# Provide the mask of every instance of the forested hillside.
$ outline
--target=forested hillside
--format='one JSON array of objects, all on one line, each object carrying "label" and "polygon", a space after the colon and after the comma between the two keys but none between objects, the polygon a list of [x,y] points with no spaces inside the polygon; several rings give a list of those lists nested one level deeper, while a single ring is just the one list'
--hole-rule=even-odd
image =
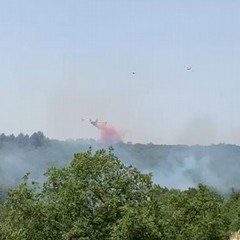
[{"label": "forested hillside", "polygon": [[205,240],[209,239],[220,240],[226,240],[240,228],[240,192],[233,192],[226,198],[206,186],[201,184],[196,188],[190,188],[184,191],[167,189],[152,183],[151,175],[141,173],[135,168],[126,166],[113,154],[112,149],[107,150],[98,150],[95,154],[91,150],[75,154],[73,160],[64,168],[51,168],[46,172],[47,179],[42,187],[28,179],[28,175],[25,176],[21,185],[9,191],[9,196],[0,207],[0,239],[7,240],[31,240],[48,239],[71,240],[75,239],[88,240],[100,240],[104,239],[115,240],[172,240],[176,239],[191,240]]},{"label": "forested hillside", "polygon": [[30,136],[21,134],[17,136],[0,135],[0,176],[1,180],[0,205],[0,239],[6,240],[29,239],[70,239],[92,240],[101,239],[118,240],[187,239],[203,240],[207,239],[226,240],[240,228],[240,194],[238,190],[240,186],[238,170],[239,166],[240,147],[233,145],[191,146],[179,145],[171,146],[165,145],[121,143],[115,144],[110,148],[93,140],[69,140],[63,141],[47,139],[40,131]]},{"label": "forested hillside", "polygon": [[[145,173],[152,172],[154,182],[170,188],[184,189],[197,186],[200,182],[224,192],[228,192],[232,188],[240,189],[240,177],[237,170],[240,169],[240,147],[235,145],[228,145],[222,144],[207,146],[167,145],[143,144],[119,143],[113,145],[114,152],[121,160],[124,164],[133,166]],[[29,136],[23,134],[6,136],[5,134],[0,135],[0,181],[3,188],[17,185],[22,177],[27,172],[31,172],[30,179],[36,180],[41,182],[44,181],[43,174],[48,167],[54,166],[59,167],[66,166],[70,161],[74,153],[78,152],[85,151],[91,146],[94,151],[101,148],[108,148],[110,145],[104,145],[92,140],[87,140],[83,139],[62,141],[50,139],[44,136],[40,131]]]}]

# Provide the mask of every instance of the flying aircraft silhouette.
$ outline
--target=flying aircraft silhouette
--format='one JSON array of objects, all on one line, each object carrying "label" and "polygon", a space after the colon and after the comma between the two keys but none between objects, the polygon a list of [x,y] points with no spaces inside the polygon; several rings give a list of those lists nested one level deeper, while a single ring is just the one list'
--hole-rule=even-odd
[{"label": "flying aircraft silhouette", "polygon": [[184,66],[188,72],[189,71],[192,70],[192,66],[188,66],[184,65]]},{"label": "flying aircraft silhouette", "polygon": [[101,125],[105,125],[108,123],[106,122],[99,122],[98,119],[93,120],[91,119],[86,119],[82,118],[81,121],[87,121],[94,126],[96,126],[100,124]]}]

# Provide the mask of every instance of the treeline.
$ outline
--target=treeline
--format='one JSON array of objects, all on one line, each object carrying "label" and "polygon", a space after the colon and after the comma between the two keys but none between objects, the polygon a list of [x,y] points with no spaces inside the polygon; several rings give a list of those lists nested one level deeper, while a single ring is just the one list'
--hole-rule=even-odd
[{"label": "treeline", "polygon": [[16,240],[63,239],[100,240],[104,239],[115,240],[172,240],[177,239],[186,240],[228,240],[231,234],[240,228],[240,192],[233,191],[227,197],[200,183],[197,188],[191,188],[183,191],[165,188],[152,183],[151,174],[143,174],[134,167],[124,165],[113,153],[112,149],[106,150],[99,150],[94,153],[90,150],[75,154],[71,163],[63,168],[51,168],[46,172],[47,179],[41,188],[36,182],[30,182],[26,174],[21,185],[14,189],[10,190],[6,201],[1,205],[0,214],[0,239],[7,240]]},{"label": "treeline", "polygon": [[20,134],[16,136],[13,134],[9,135],[5,135],[3,132],[0,136],[0,144],[9,143],[17,143],[19,147],[24,147],[28,145],[31,145],[35,147],[41,147],[45,144],[49,143],[49,139],[47,137],[46,138],[42,132],[38,131],[39,132],[35,132],[30,136],[27,134],[20,133]]},{"label": "treeline", "polygon": [[[227,144],[221,144],[206,146],[194,145],[196,146],[178,145],[158,145],[150,143],[148,144],[134,144],[130,143],[122,143],[114,144],[115,154],[122,160],[124,164],[136,167],[144,173],[153,172],[153,182],[169,188],[187,189],[189,187],[195,187],[200,183],[216,188],[222,192],[229,192],[230,188],[240,189],[240,176],[238,172],[240,168],[240,146]],[[41,132],[36,132],[29,136],[20,133],[18,136],[1,134],[0,137],[0,187],[9,187],[16,186],[23,175],[27,172],[31,172],[31,176],[32,180],[42,181],[41,178],[46,169],[51,166],[62,167],[67,165],[75,152],[86,151],[91,145],[94,151],[101,148],[108,148],[109,144],[103,144],[91,139],[87,139],[67,140],[63,141],[50,139]]]}]

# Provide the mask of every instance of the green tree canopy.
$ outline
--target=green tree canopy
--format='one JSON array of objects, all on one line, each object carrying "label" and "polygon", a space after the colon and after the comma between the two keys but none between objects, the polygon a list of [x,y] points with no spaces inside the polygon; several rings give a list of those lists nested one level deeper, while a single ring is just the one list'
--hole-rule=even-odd
[{"label": "green tree canopy", "polygon": [[239,228],[239,211],[237,211],[232,222],[227,212],[234,212],[234,208],[238,209],[239,197],[238,193],[233,194],[227,202],[216,192],[203,185],[183,191],[177,190],[171,190],[152,184],[151,174],[142,174],[137,169],[123,165],[117,157],[113,154],[112,149],[107,150],[101,150],[94,152],[90,151],[75,154],[73,160],[67,168],[50,168],[46,174],[47,180],[40,188],[36,182],[29,184],[28,175],[24,177],[23,183],[18,187],[9,191],[9,196],[0,209],[0,239],[7,240],[37,240],[41,239],[58,240],[139,240],[172,240],[176,239],[191,240],[228,240],[230,231]]},{"label": "green tree canopy", "polygon": [[[28,185],[27,179],[16,189],[10,191],[9,198],[5,205],[5,221],[1,224],[2,232],[6,239],[81,239],[110,239],[116,235],[117,229],[122,231],[124,235],[129,237],[123,239],[153,239],[151,236],[142,238],[139,236],[148,229],[150,234],[155,227],[152,218],[144,218],[146,210],[146,216],[150,215],[147,206],[152,188],[151,176],[146,174],[141,174],[136,168],[124,166],[111,151],[100,150],[93,154],[90,150],[86,152],[75,154],[74,159],[68,167],[62,169],[50,168],[46,174],[48,178],[42,189],[39,189],[35,183],[31,186]],[[126,221],[134,225],[136,221],[130,221],[137,211],[137,220],[142,223],[133,230],[126,227]],[[135,233],[135,238],[131,237]]]}]

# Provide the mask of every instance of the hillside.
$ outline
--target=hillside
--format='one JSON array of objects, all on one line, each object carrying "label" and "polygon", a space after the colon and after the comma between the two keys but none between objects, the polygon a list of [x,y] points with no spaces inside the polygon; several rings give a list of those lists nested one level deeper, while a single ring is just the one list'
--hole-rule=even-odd
[{"label": "hillside", "polygon": [[[240,146],[223,144],[206,146],[168,145],[122,143],[113,144],[114,151],[124,164],[133,166],[146,173],[152,172],[154,182],[166,187],[184,189],[197,186],[198,183],[203,183],[224,192],[228,191],[232,188],[240,189],[240,184],[238,170],[240,166]],[[3,187],[9,187],[17,185],[24,174],[27,172],[31,173],[30,178],[42,182],[44,179],[43,174],[47,168],[54,166],[59,167],[66,166],[72,159],[74,153],[78,152],[85,151],[91,146],[94,151],[100,148],[108,148],[110,145],[104,145],[92,140],[82,139],[61,141],[47,138],[43,133],[37,132],[30,136],[22,134],[6,136],[5,134],[0,135],[0,181]]]}]

